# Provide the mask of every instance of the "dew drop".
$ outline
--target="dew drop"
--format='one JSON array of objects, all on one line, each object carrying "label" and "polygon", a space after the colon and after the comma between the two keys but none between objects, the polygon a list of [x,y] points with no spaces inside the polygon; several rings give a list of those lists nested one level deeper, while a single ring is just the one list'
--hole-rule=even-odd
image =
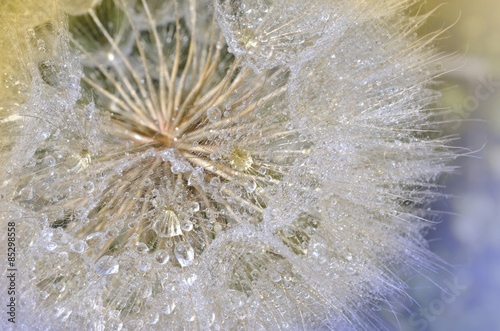
[{"label": "dew drop", "polygon": [[93,182],[91,181],[87,181],[83,184],[83,188],[87,193],[91,193],[93,192],[95,187]]},{"label": "dew drop", "polygon": [[283,229],[283,233],[285,237],[290,238],[294,236],[295,234],[295,232],[290,227],[286,227]]},{"label": "dew drop", "polygon": [[356,273],[356,269],[353,269],[355,268],[348,266],[350,267],[347,267],[345,268],[345,272],[349,275],[354,275]]},{"label": "dew drop", "polygon": [[74,216],[78,219],[83,219],[86,215],[86,211],[84,207],[82,206],[78,206],[80,207],[76,207],[74,211]]},{"label": "dew drop", "polygon": [[218,177],[214,177],[210,180],[210,184],[213,186],[217,187],[219,186],[221,182],[220,183],[220,178]]},{"label": "dew drop", "polygon": [[163,313],[167,315],[171,314],[175,308],[176,306],[176,304],[174,303],[166,303],[163,308]]},{"label": "dew drop", "polygon": [[46,248],[50,251],[52,251],[57,248],[58,244],[57,246],[57,243],[53,242],[49,242],[46,246]]},{"label": "dew drop", "polygon": [[151,262],[143,260],[139,260],[138,262],[138,266],[139,270],[144,271],[149,270],[151,267]]},{"label": "dew drop", "polygon": [[250,193],[254,192],[257,187],[257,185],[254,179],[250,179],[246,181],[244,185],[248,193]]},{"label": "dew drop", "polygon": [[165,210],[154,222],[152,228],[157,232],[160,237],[172,237],[177,236],[182,234],[181,225],[180,227],[180,222],[176,214],[171,210]]},{"label": "dew drop", "polygon": [[168,262],[169,258],[169,255],[167,251],[160,249],[155,254],[155,261],[160,264],[164,264]]},{"label": "dew drop", "polygon": [[29,200],[33,199],[34,195],[34,192],[32,188],[30,187],[24,187],[19,193],[19,194],[23,200]]},{"label": "dew drop", "polygon": [[103,256],[96,262],[95,266],[98,272],[103,275],[115,274],[118,273],[119,269],[119,265],[116,260],[116,259],[111,256]]},{"label": "dew drop", "polygon": [[186,220],[182,222],[181,227],[182,230],[185,231],[189,232],[190,231],[193,229],[193,223],[191,222],[192,221]]},{"label": "dew drop", "polygon": [[143,254],[149,251],[149,249],[147,245],[145,243],[141,242],[137,242],[135,246],[136,246],[135,248],[138,253]]},{"label": "dew drop", "polygon": [[148,316],[148,322],[151,326],[152,325],[156,324],[159,320],[159,314],[156,312],[150,312]]},{"label": "dew drop", "polygon": [[195,186],[200,185],[203,181],[203,171],[199,169],[197,169],[192,172],[188,179],[188,185],[191,186]]},{"label": "dew drop", "polygon": [[26,30],[28,35],[30,38],[34,38],[35,36],[35,30],[32,28],[30,28]]},{"label": "dew drop", "polygon": [[190,244],[187,241],[183,241],[176,244],[174,253],[179,263],[183,268],[192,264],[194,259],[194,251]]},{"label": "dew drop", "polygon": [[43,53],[47,52],[46,51],[46,45],[44,41],[45,40],[39,39],[37,42],[37,46],[39,51]]},{"label": "dew drop", "polygon": [[109,330],[107,329],[114,331],[121,331],[123,327],[123,323],[118,319],[113,318],[108,321],[107,328],[105,329]]},{"label": "dew drop", "polygon": [[271,280],[274,282],[279,282],[281,279],[281,275],[277,272],[271,272],[270,275]]},{"label": "dew drop", "polygon": [[247,151],[239,149],[236,149],[231,153],[230,158],[230,164],[232,168],[238,171],[245,171],[249,169],[252,165],[253,163],[253,159],[250,153]]},{"label": "dew drop", "polygon": [[50,155],[48,156],[46,156],[43,160],[44,164],[48,166],[49,167],[51,167],[55,165],[56,161],[54,157]]},{"label": "dew drop", "polygon": [[100,232],[96,232],[91,234],[86,237],[86,241],[88,245],[94,248],[99,248],[105,242],[106,238],[104,234]]},{"label": "dew drop", "polygon": [[207,118],[208,118],[210,122],[218,122],[221,118],[221,116],[222,114],[220,109],[216,107],[212,107],[207,110]]},{"label": "dew drop", "polygon": [[88,249],[88,244],[81,240],[77,240],[79,241],[76,241],[70,246],[71,250],[77,253],[82,253],[86,250]]},{"label": "dew drop", "polygon": [[189,207],[192,212],[196,212],[200,210],[200,206],[198,202],[197,202],[194,201],[189,203]]},{"label": "dew drop", "polygon": [[112,52],[108,52],[106,55],[108,60],[110,61],[114,61],[115,57],[113,53]]},{"label": "dew drop", "polygon": [[62,252],[58,254],[58,258],[60,262],[65,263],[69,261],[69,254],[66,252]]},{"label": "dew drop", "polygon": [[171,149],[166,149],[160,153],[160,155],[163,161],[167,162],[168,161],[174,161],[175,159],[175,155],[173,150]]}]

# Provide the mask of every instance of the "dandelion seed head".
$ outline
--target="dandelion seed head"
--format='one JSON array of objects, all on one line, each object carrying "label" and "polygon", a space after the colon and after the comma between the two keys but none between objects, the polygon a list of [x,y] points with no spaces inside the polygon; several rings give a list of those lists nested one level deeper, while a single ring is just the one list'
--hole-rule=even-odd
[{"label": "dandelion seed head", "polygon": [[[430,89],[429,61],[434,55],[424,42],[417,42],[402,13],[405,1],[317,1],[312,6],[306,1],[144,1],[104,0],[64,3],[44,10],[45,18],[32,24],[11,25],[22,32],[16,49],[22,56],[22,90],[2,103],[0,125],[7,134],[0,147],[6,173],[0,178],[2,218],[17,220],[22,262],[29,269],[20,281],[25,326],[83,328],[92,330],[179,329],[275,329],[364,327],[372,316],[366,307],[390,304],[389,295],[403,292],[404,284],[392,270],[425,266],[428,257],[421,231],[427,225],[419,209],[433,194],[435,176],[447,169],[446,141],[429,139],[434,113],[429,109],[437,94]],[[17,88],[12,78],[1,89]]]}]

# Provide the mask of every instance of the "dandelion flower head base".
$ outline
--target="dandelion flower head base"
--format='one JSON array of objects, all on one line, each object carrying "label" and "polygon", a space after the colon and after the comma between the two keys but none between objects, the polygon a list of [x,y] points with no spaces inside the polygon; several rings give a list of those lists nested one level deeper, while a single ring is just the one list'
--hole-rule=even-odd
[{"label": "dandelion flower head base", "polygon": [[[429,138],[436,112],[429,107],[437,95],[428,89],[431,75],[428,63],[438,59],[428,48],[429,41],[415,40],[413,34],[421,20],[409,24],[402,12],[411,1],[310,1],[104,0],[56,3],[39,25],[16,26],[22,37],[17,48],[24,60],[19,83],[5,82],[5,101],[0,109],[0,129],[7,134],[0,147],[2,158],[2,217],[18,220],[23,262],[31,268],[22,281],[21,308],[29,313],[24,326],[62,327],[94,330],[179,329],[330,329],[366,327],[372,317],[370,305],[390,304],[387,296],[404,291],[404,283],[392,273],[395,268],[425,266],[428,255],[420,233],[427,223],[418,210],[433,194],[435,176],[446,169],[446,141]],[[75,16],[61,20],[60,8]],[[5,22],[15,22],[5,11]]]}]

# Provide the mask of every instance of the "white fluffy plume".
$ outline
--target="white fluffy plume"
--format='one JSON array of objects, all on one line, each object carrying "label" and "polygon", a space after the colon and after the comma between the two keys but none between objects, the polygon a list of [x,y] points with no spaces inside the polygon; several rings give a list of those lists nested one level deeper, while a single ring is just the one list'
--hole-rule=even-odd
[{"label": "white fluffy plume", "polygon": [[[198,0],[92,0],[86,1],[50,1],[38,6],[8,1],[0,7],[3,28],[0,121],[0,219],[16,223],[16,246],[18,325],[22,330],[99,330],[372,329],[378,325],[372,309],[391,308],[391,295],[405,292],[398,271],[421,271],[431,265],[422,232],[429,224],[422,209],[436,194],[435,180],[451,157],[444,139],[433,139],[440,113],[432,107],[437,94],[431,87],[437,56],[430,48],[433,36],[418,41],[415,31],[425,18],[407,18],[403,14],[412,1]],[[3,330],[12,325],[2,316]]]}]

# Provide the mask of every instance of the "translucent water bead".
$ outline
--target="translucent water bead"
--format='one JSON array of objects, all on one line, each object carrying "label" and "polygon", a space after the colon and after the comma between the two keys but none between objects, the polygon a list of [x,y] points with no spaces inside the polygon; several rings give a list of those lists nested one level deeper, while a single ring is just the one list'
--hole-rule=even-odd
[{"label": "translucent water bead", "polygon": [[184,241],[183,241],[176,244],[174,253],[179,263],[183,268],[192,264],[194,259],[194,251],[192,247],[188,242]]},{"label": "translucent water bead", "polygon": [[119,265],[115,258],[111,256],[103,256],[96,262],[95,266],[98,272],[103,275],[107,275],[114,274],[118,273],[119,269]]}]

